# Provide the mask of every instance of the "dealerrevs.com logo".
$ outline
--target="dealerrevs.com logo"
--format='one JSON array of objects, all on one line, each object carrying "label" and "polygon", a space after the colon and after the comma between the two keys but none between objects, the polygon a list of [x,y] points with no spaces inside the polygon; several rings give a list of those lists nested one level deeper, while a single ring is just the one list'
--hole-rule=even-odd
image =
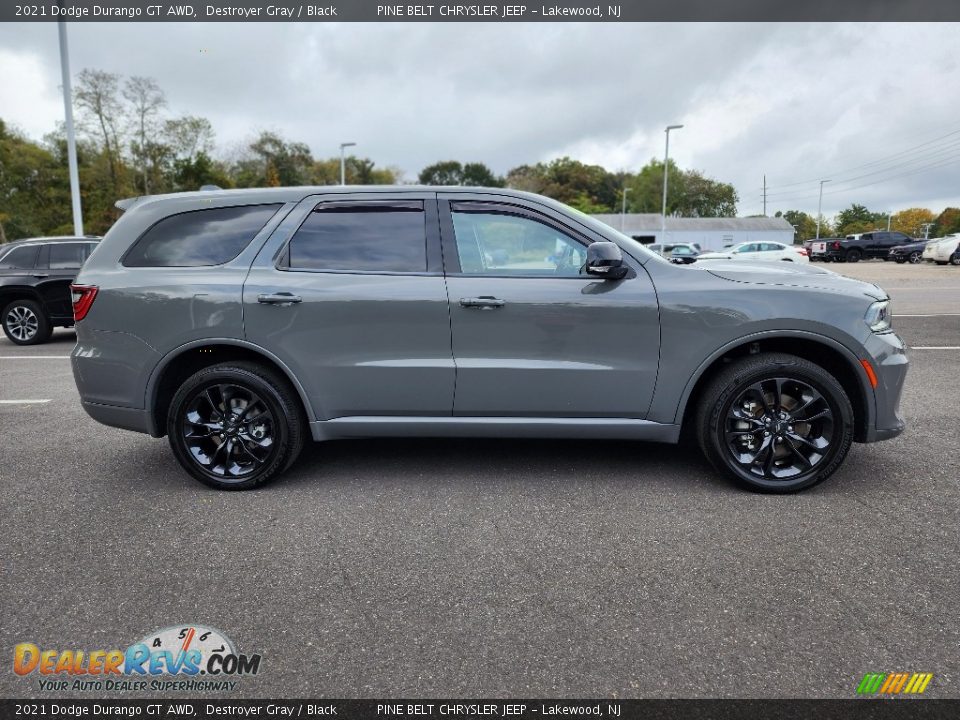
[{"label": "dealerrevs.com logo", "polygon": [[96,650],[66,649],[43,649],[27,641],[14,647],[13,670],[17,675],[36,678],[40,691],[175,691],[234,690],[244,676],[257,675],[260,670],[261,654],[238,654],[232,641],[224,633],[209,627],[185,624],[162,629],[123,649]]}]

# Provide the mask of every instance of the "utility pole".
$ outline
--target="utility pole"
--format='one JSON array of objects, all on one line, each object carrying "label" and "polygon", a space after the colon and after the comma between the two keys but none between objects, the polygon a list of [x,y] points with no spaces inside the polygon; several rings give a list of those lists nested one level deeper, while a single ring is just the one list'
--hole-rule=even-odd
[{"label": "utility pole", "polygon": [[889,232],[891,228],[891,213],[887,212],[887,225],[886,230]]},{"label": "utility pole", "polygon": [[820,184],[818,206],[817,219],[816,234],[816,238],[818,241],[820,237],[821,215],[822,203],[823,187],[824,183],[831,181],[829,180],[820,180]]},{"label": "utility pole", "polygon": [[340,186],[345,186],[345,148],[356,146],[357,142],[345,142],[340,144],[340,152],[341,156],[340,161]]},{"label": "utility pole", "polygon": [[662,212],[661,235],[660,242],[664,242],[666,236],[665,227],[667,200],[668,178],[669,142],[670,130],[683,128],[683,125],[670,125],[665,128],[666,141],[665,144],[665,155],[663,172],[664,174],[662,202]]},{"label": "utility pole", "polygon": [[61,62],[62,87],[65,115],[65,127],[67,138],[68,163],[71,192],[74,233],[77,237],[83,237],[83,224],[78,171],[75,134],[73,118],[72,101],[72,89],[69,62],[66,23],[61,20],[58,24],[60,58]]},{"label": "utility pole", "polygon": [[923,223],[921,226],[924,236],[924,240],[929,240],[929,232],[934,223]]},{"label": "utility pole", "polygon": [[767,188],[766,177],[764,173],[763,178],[763,216],[766,217],[767,213]]},{"label": "utility pole", "polygon": [[622,209],[621,218],[621,227],[620,229],[623,233],[625,226],[626,204],[626,198],[629,187],[624,186],[622,191],[623,193]]}]

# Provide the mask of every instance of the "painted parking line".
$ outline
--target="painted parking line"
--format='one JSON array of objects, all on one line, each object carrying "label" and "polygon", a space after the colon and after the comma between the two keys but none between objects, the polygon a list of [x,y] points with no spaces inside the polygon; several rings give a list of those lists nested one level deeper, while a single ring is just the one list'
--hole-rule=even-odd
[{"label": "painted parking line", "polygon": [[45,355],[16,355],[14,356],[0,356],[0,360],[13,360],[28,359],[32,360],[37,359],[70,359],[69,355],[65,356]]},{"label": "painted parking line", "polygon": [[894,318],[919,318],[942,317],[955,317],[960,316],[960,313],[945,313],[923,314],[900,314],[898,313],[893,315]]},{"label": "painted parking line", "polygon": [[910,346],[910,350],[960,350],[960,346]]},{"label": "painted parking line", "polygon": [[0,405],[17,405],[38,404],[42,404],[46,403],[51,402],[51,399],[22,399],[20,400],[0,400]]}]

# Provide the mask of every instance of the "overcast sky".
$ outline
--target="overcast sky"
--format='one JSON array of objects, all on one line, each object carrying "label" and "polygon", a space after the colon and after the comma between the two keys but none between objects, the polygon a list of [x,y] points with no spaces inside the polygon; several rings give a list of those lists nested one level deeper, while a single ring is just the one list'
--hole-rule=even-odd
[{"label": "overcast sky", "polygon": [[[72,69],[96,68],[127,75],[153,76],[166,91],[170,114],[196,114],[212,120],[221,152],[233,150],[262,128],[308,144],[316,157],[336,156],[339,141],[358,141],[357,154],[372,158],[380,166],[399,166],[411,180],[423,166],[442,159],[485,162],[496,171],[565,155],[612,169],[638,169],[652,157],[663,157],[664,125],[682,123],[686,128],[671,134],[671,156],[681,164],[737,186],[740,215],[760,213],[762,177],[766,172],[770,196],[767,214],[791,208],[816,213],[818,178],[832,178],[823,195],[827,215],[858,201],[879,212],[924,205],[936,211],[960,201],[960,24],[476,24],[191,24],[81,23],[69,25]],[[63,119],[56,24],[7,24],[0,27],[0,117],[38,139]]]}]

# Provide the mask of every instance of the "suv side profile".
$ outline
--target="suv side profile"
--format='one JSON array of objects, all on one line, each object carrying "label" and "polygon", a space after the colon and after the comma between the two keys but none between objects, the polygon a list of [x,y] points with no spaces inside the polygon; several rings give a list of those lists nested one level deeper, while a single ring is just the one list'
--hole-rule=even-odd
[{"label": "suv side profile", "polygon": [[100,240],[95,237],[28,238],[0,246],[0,314],[4,332],[9,340],[19,345],[39,344],[48,340],[55,326],[71,327],[74,323],[70,285],[82,265]]},{"label": "suv side profile", "polygon": [[187,473],[216,489],[256,488],[293,464],[305,441],[391,436],[548,437],[676,442],[686,428],[718,471],[754,490],[791,493],[822,481],[839,467],[852,442],[874,442],[899,435],[905,425],[896,410],[908,363],[903,344],[890,327],[889,298],[876,286],[799,264],[672,264],[611,227],[551,199],[508,189],[405,187],[281,188],[186,193],[120,202],[125,211],[79,274],[74,289],[78,341],[71,360],[85,412],[104,424],[164,437]]}]

